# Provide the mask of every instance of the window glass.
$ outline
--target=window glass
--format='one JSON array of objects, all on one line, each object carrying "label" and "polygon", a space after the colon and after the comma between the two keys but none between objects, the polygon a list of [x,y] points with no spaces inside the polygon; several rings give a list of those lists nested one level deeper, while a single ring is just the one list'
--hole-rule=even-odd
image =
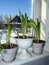
[{"label": "window glass", "polygon": [[7,15],[11,15],[13,16],[17,15],[19,10],[21,10],[22,13],[25,13],[26,12],[30,18],[31,16],[31,1],[33,0],[0,0],[0,15],[4,16]]},{"label": "window glass", "polygon": [[[0,0],[0,21],[4,22],[4,23],[8,22],[6,20],[11,14],[12,21],[13,21],[13,17],[14,17],[19,14],[19,9],[24,15],[24,13],[28,13],[27,14],[30,19],[32,14],[30,13],[32,13],[31,8],[32,10],[32,0]],[[1,30],[1,25],[0,28]],[[19,27],[18,25],[17,27]],[[13,23],[14,22],[12,22],[12,23]],[[19,24],[20,24],[20,23],[19,22]],[[15,25],[15,27],[16,27],[16,26]]]}]

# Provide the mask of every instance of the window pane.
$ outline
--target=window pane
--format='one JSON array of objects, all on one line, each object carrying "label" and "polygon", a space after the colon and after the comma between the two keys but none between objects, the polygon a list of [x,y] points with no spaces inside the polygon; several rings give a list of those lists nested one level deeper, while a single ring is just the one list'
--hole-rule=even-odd
[{"label": "window pane", "polygon": [[11,15],[10,14],[14,16],[18,14],[19,9],[23,12],[21,13],[25,13],[26,12],[30,18],[31,16],[31,1],[33,0],[0,0],[0,16],[2,13],[3,16],[7,14],[7,15]]},{"label": "window pane", "polygon": [[[26,13],[27,13],[28,17],[31,18],[31,12],[32,4],[32,0],[0,0],[0,20],[5,23],[6,23],[6,18],[7,20],[8,16],[12,15],[11,16],[13,22],[13,17],[14,17],[19,14],[19,9],[23,14]],[[17,26],[18,28],[19,26],[20,25]],[[0,28],[2,28],[1,25]],[[16,25],[14,26],[16,27]],[[13,24],[12,23],[12,25],[13,25]],[[6,25],[6,27],[7,27],[7,26]]]}]

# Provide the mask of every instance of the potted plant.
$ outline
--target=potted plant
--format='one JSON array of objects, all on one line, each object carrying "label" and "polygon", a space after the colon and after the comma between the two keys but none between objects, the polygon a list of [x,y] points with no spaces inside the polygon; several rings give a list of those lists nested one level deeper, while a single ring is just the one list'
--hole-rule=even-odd
[{"label": "potted plant", "polygon": [[37,21],[33,21],[31,18],[29,23],[28,23],[30,27],[34,30],[34,36],[33,45],[33,49],[34,53],[40,54],[44,51],[43,50],[45,43],[45,41],[40,39],[40,22],[37,17]]},{"label": "potted plant", "polygon": [[13,61],[16,57],[17,48],[18,48],[17,44],[12,43],[11,44],[10,39],[12,28],[10,24],[10,19],[7,19],[7,27],[8,31],[6,31],[6,29],[3,23],[4,29],[4,31],[6,35],[6,43],[4,44],[0,44],[0,48],[2,57],[2,60],[8,62]]},{"label": "potted plant", "polygon": [[28,19],[26,12],[25,14],[23,14],[19,11],[21,21],[22,31],[22,36],[20,36],[18,30],[17,33],[17,40],[16,38],[17,42],[17,43],[20,49],[21,47],[22,51],[18,56],[18,58],[22,59],[26,59],[31,57],[31,54],[29,54],[28,49],[30,47],[31,47],[33,39],[33,38],[28,35],[26,35],[27,31],[27,29],[28,21],[27,23]]}]

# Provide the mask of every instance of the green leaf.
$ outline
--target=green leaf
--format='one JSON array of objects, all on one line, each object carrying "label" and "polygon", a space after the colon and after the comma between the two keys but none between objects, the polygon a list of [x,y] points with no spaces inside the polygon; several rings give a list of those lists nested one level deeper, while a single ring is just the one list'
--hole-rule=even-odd
[{"label": "green leaf", "polygon": [[37,17],[37,21],[33,21],[31,18],[29,23],[28,21],[28,24],[34,31],[35,40],[40,40],[40,22]]},{"label": "green leaf", "polygon": [[[10,37],[12,30],[12,28],[10,24],[10,19],[7,19],[7,25],[8,31],[6,33],[6,39],[8,43],[7,44],[10,42]],[[5,31],[6,31],[6,30],[5,29]]]},{"label": "green leaf", "polygon": [[27,29],[26,31],[27,27],[27,22],[28,18],[26,12],[24,16],[19,10],[21,22],[22,28],[23,38],[25,38],[26,33]]},{"label": "green leaf", "polygon": [[2,44],[0,42],[0,51],[4,48]]}]

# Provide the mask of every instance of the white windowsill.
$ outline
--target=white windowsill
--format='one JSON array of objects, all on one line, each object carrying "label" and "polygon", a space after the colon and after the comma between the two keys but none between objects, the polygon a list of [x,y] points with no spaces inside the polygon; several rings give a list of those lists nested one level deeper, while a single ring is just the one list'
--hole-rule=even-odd
[{"label": "white windowsill", "polygon": [[20,65],[31,61],[35,61],[36,60],[44,57],[49,56],[49,53],[46,51],[43,52],[43,54],[39,55],[34,54],[31,50],[30,53],[32,54],[32,58],[27,59],[23,60],[21,60],[17,58],[12,62],[6,63],[8,62],[3,62],[1,56],[0,54],[0,65]]}]

